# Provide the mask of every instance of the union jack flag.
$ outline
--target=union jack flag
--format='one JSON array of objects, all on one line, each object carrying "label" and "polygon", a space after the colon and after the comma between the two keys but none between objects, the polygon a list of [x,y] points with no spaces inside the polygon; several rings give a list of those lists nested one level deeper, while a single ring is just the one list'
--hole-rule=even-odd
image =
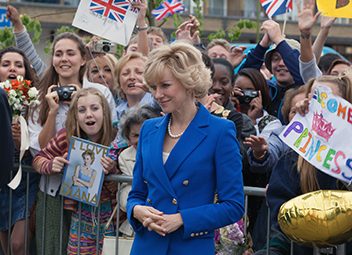
[{"label": "union jack flag", "polygon": [[261,4],[263,7],[266,13],[270,19],[274,16],[283,14],[289,11],[292,11],[293,5],[293,0],[260,0]]},{"label": "union jack flag", "polygon": [[175,14],[176,13],[181,12],[185,10],[182,0],[166,0],[160,4],[160,6],[153,10],[152,11],[153,16],[155,16],[155,19],[159,21],[167,17]]},{"label": "union jack flag", "polygon": [[130,5],[131,4],[127,1],[121,0],[91,0],[90,6],[89,9],[93,12],[108,18],[115,21],[123,23],[126,13]]}]

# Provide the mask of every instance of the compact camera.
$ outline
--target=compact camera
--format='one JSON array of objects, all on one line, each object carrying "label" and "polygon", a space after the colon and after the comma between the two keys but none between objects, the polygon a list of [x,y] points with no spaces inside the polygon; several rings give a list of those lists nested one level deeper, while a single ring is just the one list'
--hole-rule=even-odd
[{"label": "compact camera", "polygon": [[259,95],[258,91],[252,90],[242,90],[243,96],[238,96],[239,102],[242,104],[248,104],[255,98],[259,96]]},{"label": "compact camera", "polygon": [[55,87],[51,90],[53,91],[57,91],[59,97],[59,101],[70,101],[73,92],[76,91],[76,87],[75,86],[71,86],[67,85],[69,86],[65,86]]},{"label": "compact camera", "polygon": [[92,52],[101,53],[110,53],[115,54],[116,52],[116,45],[107,40],[100,40],[93,44],[93,47]]}]

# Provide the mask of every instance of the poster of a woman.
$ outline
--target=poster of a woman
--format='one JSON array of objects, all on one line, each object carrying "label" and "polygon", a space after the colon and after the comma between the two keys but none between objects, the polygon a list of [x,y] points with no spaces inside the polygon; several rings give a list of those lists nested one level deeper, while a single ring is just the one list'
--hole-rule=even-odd
[{"label": "poster of a woman", "polygon": [[68,155],[69,164],[65,165],[64,173],[60,190],[60,194],[66,197],[77,201],[95,206],[98,206],[104,178],[104,170],[101,161],[104,156],[107,155],[108,147],[79,138],[72,136],[70,140]]},{"label": "poster of a woman", "polygon": [[89,190],[93,185],[97,174],[96,170],[92,169],[92,165],[95,159],[95,155],[93,151],[89,149],[86,149],[82,154],[83,161],[83,165],[78,165],[75,167],[75,171],[73,176],[72,179],[73,184],[72,189],[72,194],[80,194],[80,198],[86,197],[88,196]]}]

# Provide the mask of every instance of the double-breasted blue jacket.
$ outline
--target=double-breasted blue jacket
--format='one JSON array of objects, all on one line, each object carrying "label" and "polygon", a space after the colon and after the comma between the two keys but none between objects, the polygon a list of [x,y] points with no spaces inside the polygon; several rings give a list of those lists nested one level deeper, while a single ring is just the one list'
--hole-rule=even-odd
[{"label": "double-breasted blue jacket", "polygon": [[[163,163],[162,154],[164,139],[170,115],[148,120],[143,124],[140,135],[137,152],[137,156],[131,192],[129,194],[127,205],[127,212],[129,220],[136,233],[131,254],[174,255],[214,255],[214,230],[220,227],[228,225],[237,221],[244,215],[244,201],[241,158],[234,125],[232,122],[211,115],[203,106],[199,104],[199,110],[184,133],[171,151],[167,161]],[[176,231],[163,237],[153,231],[148,231],[138,220],[133,217],[133,208],[137,205],[151,206],[167,214],[180,213],[183,220],[183,226]],[[214,204],[214,194],[218,193],[218,203]]]}]

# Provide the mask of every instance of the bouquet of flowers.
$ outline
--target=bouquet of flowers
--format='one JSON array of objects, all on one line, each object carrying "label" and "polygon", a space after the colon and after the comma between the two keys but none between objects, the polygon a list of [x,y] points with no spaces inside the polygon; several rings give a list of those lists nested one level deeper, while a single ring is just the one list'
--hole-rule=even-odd
[{"label": "bouquet of flowers", "polygon": [[0,87],[6,91],[8,96],[8,101],[11,108],[14,116],[18,116],[27,110],[30,105],[39,104],[38,97],[39,92],[36,88],[31,86],[31,81],[25,79],[21,76],[17,76],[17,80],[8,80],[0,83]]},{"label": "bouquet of flowers", "polygon": [[250,250],[250,246],[248,238],[244,232],[244,219],[242,219],[237,222],[219,229],[215,233],[216,255],[240,255],[244,254],[248,250]]}]

